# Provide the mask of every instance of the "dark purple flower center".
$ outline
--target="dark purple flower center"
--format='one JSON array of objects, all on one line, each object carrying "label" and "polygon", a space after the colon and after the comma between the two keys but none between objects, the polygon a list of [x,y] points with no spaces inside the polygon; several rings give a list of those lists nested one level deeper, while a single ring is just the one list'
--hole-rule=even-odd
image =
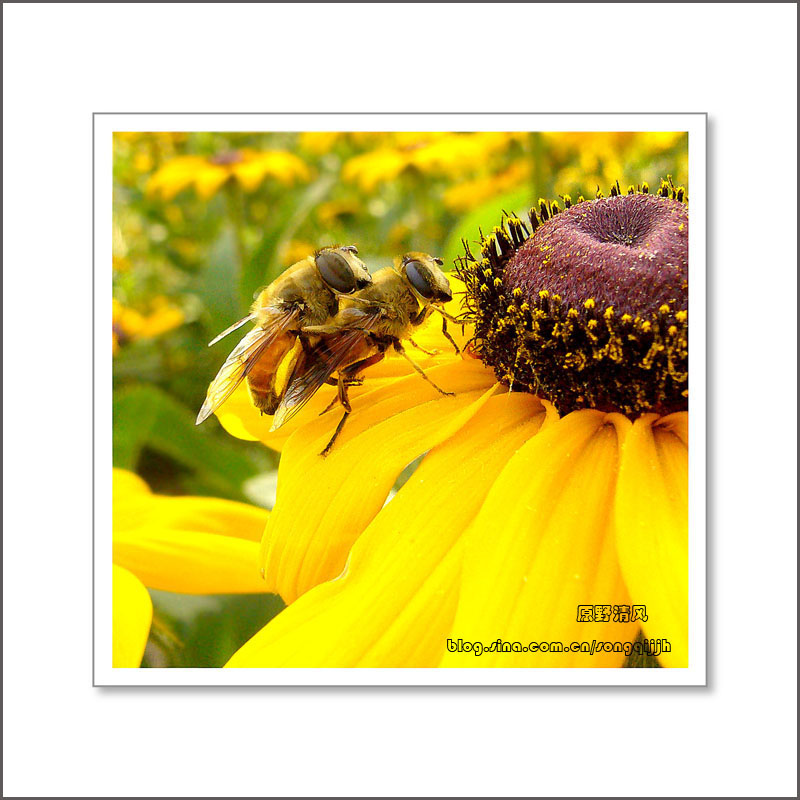
[{"label": "dark purple flower center", "polygon": [[467,315],[475,325],[475,353],[514,389],[533,392],[551,401],[561,413],[588,407],[634,415],[647,411],[662,413],[686,409],[688,394],[688,213],[683,191],[664,181],[657,195],[631,187],[627,196],[614,189],[611,196],[573,205],[566,199],[566,210],[540,200],[539,212],[530,211],[531,233],[523,222],[514,216],[481,240],[481,259],[468,250],[458,270],[467,287]]},{"label": "dark purple flower center", "polygon": [[664,303],[675,303],[686,294],[688,274],[688,212],[685,203],[649,194],[615,196],[587,202],[566,209],[541,226],[510,260],[505,269],[503,282],[507,288],[521,288],[526,297],[534,299],[543,288],[561,297],[562,303],[581,308],[589,297],[604,310],[610,306],[619,314],[655,313]]}]

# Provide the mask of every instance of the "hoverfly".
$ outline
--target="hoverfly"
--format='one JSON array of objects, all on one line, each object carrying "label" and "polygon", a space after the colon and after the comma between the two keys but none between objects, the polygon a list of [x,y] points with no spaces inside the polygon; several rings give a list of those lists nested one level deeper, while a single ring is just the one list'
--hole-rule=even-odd
[{"label": "hoverfly", "polygon": [[435,384],[405,351],[401,341],[406,339],[421,350],[411,338],[414,329],[420,325],[436,310],[443,316],[443,332],[459,353],[458,347],[447,331],[447,320],[456,321],[440,307],[453,298],[447,275],[440,269],[443,261],[423,253],[411,252],[395,259],[395,266],[376,271],[370,286],[343,300],[338,313],[329,323],[303,326],[303,332],[311,338],[305,340],[291,371],[285,391],[275,414],[271,430],[276,430],[297,413],[323,384],[337,385],[337,396],[326,411],[338,402],[344,407],[344,414],[331,439],[320,455],[328,456],[351,411],[347,387],[361,383],[360,372],[383,359],[390,348],[406,358],[420,375],[443,395],[453,396]]},{"label": "hoverfly", "polygon": [[340,296],[349,295],[369,285],[372,279],[366,267],[358,257],[356,246],[327,247],[291,266],[257,295],[249,315],[228,328],[210,342],[210,346],[252,320],[257,325],[246,334],[230,354],[209,386],[206,398],[197,416],[196,425],[200,424],[225,402],[245,377],[253,404],[264,414],[273,414],[281,399],[276,388],[277,368],[293,348],[304,326],[322,324],[336,315]]}]

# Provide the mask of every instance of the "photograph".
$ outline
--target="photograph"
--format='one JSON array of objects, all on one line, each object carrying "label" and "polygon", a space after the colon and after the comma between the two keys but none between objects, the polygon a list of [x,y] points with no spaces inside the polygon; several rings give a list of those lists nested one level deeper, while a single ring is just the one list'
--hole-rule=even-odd
[{"label": "photograph", "polygon": [[[702,260],[689,268],[689,229],[702,236],[705,216],[692,212],[687,117],[668,118],[676,130],[123,130],[112,124],[112,252],[97,256],[97,276],[111,276],[111,331],[96,359],[113,362],[112,531],[98,526],[95,541],[112,539],[110,563],[96,559],[111,628],[100,631],[95,657],[124,684],[138,668],[152,681],[172,668],[394,668],[386,682],[419,681],[418,668],[444,670],[433,680],[446,683],[458,668],[528,669],[520,681],[556,680],[584,684],[614,668],[617,683],[642,681],[633,669],[666,670],[652,680],[668,683],[703,657],[690,646],[689,403],[689,284],[705,274]],[[510,680],[482,669],[478,683]]]}]

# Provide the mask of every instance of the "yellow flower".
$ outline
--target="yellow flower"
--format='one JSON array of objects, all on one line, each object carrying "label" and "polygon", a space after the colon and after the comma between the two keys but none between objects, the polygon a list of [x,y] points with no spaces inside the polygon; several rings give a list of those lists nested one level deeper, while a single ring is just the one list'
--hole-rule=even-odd
[{"label": "yellow flower", "polygon": [[280,255],[281,263],[288,264],[293,264],[305,258],[314,253],[317,248],[310,242],[299,240],[291,240],[281,245]]},{"label": "yellow flower", "polygon": [[265,510],[232,501],[202,497],[171,497],[155,495],[140,477],[126,470],[113,469],[113,667],[138,667],[142,659],[152,620],[153,608],[147,588],[193,594],[266,592],[263,581],[258,579],[257,563],[258,545],[268,514]]},{"label": "yellow flower", "polygon": [[316,215],[322,229],[328,229],[332,228],[348,217],[355,218],[363,211],[365,203],[363,201],[351,200],[330,201],[322,203],[316,208]]},{"label": "yellow flower", "polygon": [[668,164],[680,175],[686,175],[688,168],[688,148],[680,146],[687,136],[684,132],[545,132],[540,134],[550,156],[556,164],[565,164],[554,176],[555,185],[566,187],[606,185],[612,182],[627,169],[637,173],[644,166],[648,172],[655,170],[661,154],[672,150],[672,154],[664,163],[665,168]]},{"label": "yellow flower", "polygon": [[190,155],[178,156],[166,162],[148,180],[146,190],[148,194],[170,200],[185,188],[193,187],[199,196],[204,199],[210,198],[229,180],[236,181],[246,192],[253,192],[269,176],[288,187],[298,181],[307,181],[311,177],[309,168],[300,158],[290,152],[281,150],[267,151],[256,151],[244,149],[209,157]]},{"label": "yellow flower", "polygon": [[522,185],[530,176],[530,163],[526,161],[519,161],[511,165],[508,169],[496,174],[484,176],[471,180],[462,182],[449,187],[443,194],[444,203],[451,211],[464,212],[481,205],[492,198],[508,192]]},{"label": "yellow flower", "polygon": [[183,324],[185,316],[182,310],[174,306],[164,296],[156,296],[151,302],[151,312],[146,316],[134,309],[127,307],[114,298],[112,302],[112,321],[113,353],[116,354],[123,343],[136,340],[154,338]]},{"label": "yellow flower", "polygon": [[516,133],[479,132],[475,133],[413,133],[395,134],[395,139],[388,144],[371,151],[357,155],[347,161],[342,169],[342,176],[345,181],[356,183],[366,193],[372,192],[379,184],[393,180],[403,172],[415,169],[422,173],[455,177],[476,173],[484,169],[488,160],[525,135]]},{"label": "yellow flower", "polygon": [[301,149],[306,150],[312,153],[319,155],[330,152],[339,141],[348,135],[343,132],[307,132],[300,133],[299,138],[299,145]]},{"label": "yellow flower", "polygon": [[[219,420],[231,434],[281,449],[278,496],[262,539],[260,560],[267,590],[279,593],[290,606],[235,653],[228,667],[620,667],[641,628],[647,638],[666,642],[658,663],[671,668],[688,666],[688,415],[685,409],[685,221],[684,192],[667,187],[665,196],[616,197],[556,215],[552,204],[531,215],[540,231],[529,237],[516,219],[483,239],[481,257],[465,259],[461,272],[474,327],[468,356],[456,356],[430,323],[414,340],[442,351],[419,361],[430,378],[456,396],[441,397],[399,358],[374,366],[352,396],[353,412],[328,458],[319,458],[339,415],[318,415],[334,395],[324,388],[289,425],[272,434],[242,388],[220,409]],[[657,245],[676,267],[655,291],[646,276],[665,274],[660,262],[639,276],[646,301],[635,321],[625,310],[634,295],[620,295],[616,313],[583,272],[596,264],[597,250],[588,259],[574,255],[577,248],[613,242],[605,268],[626,276],[640,250]],[[423,455],[420,465],[389,503],[385,503],[400,471]],[[553,291],[568,264],[575,268],[575,282]],[[569,293],[591,287],[596,296],[576,304]],[[528,386],[535,365],[539,395],[515,390]],[[661,290],[677,298],[671,306],[659,300]],[[636,226],[643,216],[653,222],[647,233]],[[588,224],[594,244],[580,237]]]}]

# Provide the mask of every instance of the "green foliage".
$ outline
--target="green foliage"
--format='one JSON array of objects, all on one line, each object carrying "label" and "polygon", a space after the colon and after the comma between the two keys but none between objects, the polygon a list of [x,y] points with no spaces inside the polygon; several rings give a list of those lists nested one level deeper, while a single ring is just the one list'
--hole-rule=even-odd
[{"label": "green foliage", "polygon": [[130,386],[114,394],[114,409],[113,461],[115,466],[135,471],[146,448],[167,458],[175,467],[175,485],[166,489],[244,500],[242,486],[246,480],[265,468],[263,448],[250,443],[233,440],[212,427],[196,427],[193,412],[162,390],[152,385]]},{"label": "green foliage", "polygon": [[239,648],[286,606],[277,595],[268,594],[220,595],[212,597],[180,595],[158,591],[151,591],[155,609],[154,623],[142,667],[170,667],[221,668]]},{"label": "green foliage", "polygon": [[[478,240],[478,233],[481,229],[485,234],[501,223],[503,211],[510,213],[516,213],[523,221],[527,220],[526,214],[531,205],[531,190],[527,187],[521,187],[513,191],[485,203],[476,209],[463,216],[453,228],[445,241],[442,257],[445,265],[451,268],[456,259],[464,254],[463,239],[473,246]],[[476,252],[480,249],[475,247],[472,252]]]}]

